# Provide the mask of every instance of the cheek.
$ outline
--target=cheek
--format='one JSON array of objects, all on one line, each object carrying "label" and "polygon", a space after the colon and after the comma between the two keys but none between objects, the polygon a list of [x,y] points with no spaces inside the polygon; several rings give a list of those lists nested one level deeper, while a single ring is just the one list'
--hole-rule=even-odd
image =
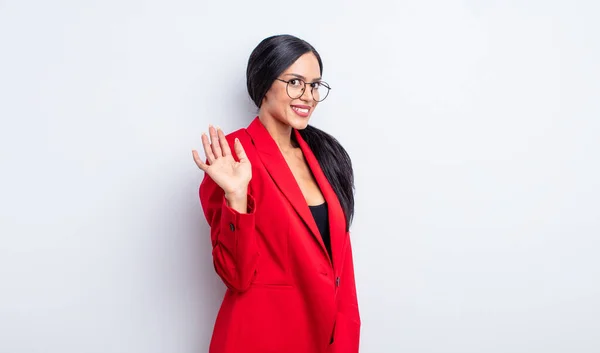
[{"label": "cheek", "polygon": [[289,108],[291,103],[291,100],[284,91],[284,94],[279,94],[273,98],[276,98],[272,101],[274,110],[285,113],[288,109]]},{"label": "cheek", "polygon": [[265,108],[274,116],[280,119],[287,119],[285,118],[289,113],[290,107],[292,100],[287,94],[285,90],[273,90],[268,93],[266,101],[263,103]]}]

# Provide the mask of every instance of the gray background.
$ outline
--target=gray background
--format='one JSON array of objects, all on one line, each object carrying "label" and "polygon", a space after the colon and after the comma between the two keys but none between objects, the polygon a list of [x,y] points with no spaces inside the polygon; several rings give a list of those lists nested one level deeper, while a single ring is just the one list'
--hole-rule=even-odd
[{"label": "gray background", "polygon": [[598,1],[241,1],[237,2],[169,1],[32,1],[0,0],[0,353],[60,352],[205,353],[224,288],[212,268],[208,230],[196,193],[202,174],[192,162],[191,149],[200,147],[200,136],[210,122],[230,131],[247,125],[256,112],[245,92],[245,64],[252,49],[263,37],[280,33],[296,34],[314,44],[325,60],[324,78],[334,87],[329,98],[316,110],[312,123],[338,137],[353,157],[356,175],[356,220],[352,228],[356,271],[363,324],[361,352],[461,353],[540,352],[600,352],[600,205],[600,26]]}]

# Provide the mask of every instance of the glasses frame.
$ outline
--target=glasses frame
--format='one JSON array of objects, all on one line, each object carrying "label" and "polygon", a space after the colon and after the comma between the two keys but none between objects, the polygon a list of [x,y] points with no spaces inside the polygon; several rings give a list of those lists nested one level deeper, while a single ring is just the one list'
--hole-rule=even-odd
[{"label": "glasses frame", "polygon": [[[276,78],[276,80],[286,83],[286,92],[288,96],[292,99],[297,99],[303,96],[305,92],[306,88],[306,85],[309,85],[314,83],[318,83],[323,86],[327,88],[327,93],[323,99],[319,100],[315,99],[314,92],[313,93],[314,87],[311,87],[311,95],[313,100],[317,102],[321,102],[325,100],[328,96],[331,89],[330,85],[327,83],[323,81],[317,81],[308,83],[303,80],[299,78],[292,78],[289,80],[284,80],[280,78]],[[295,80],[299,81],[303,83],[302,91],[300,95],[297,97],[293,97],[289,92],[289,83],[294,80]]]}]

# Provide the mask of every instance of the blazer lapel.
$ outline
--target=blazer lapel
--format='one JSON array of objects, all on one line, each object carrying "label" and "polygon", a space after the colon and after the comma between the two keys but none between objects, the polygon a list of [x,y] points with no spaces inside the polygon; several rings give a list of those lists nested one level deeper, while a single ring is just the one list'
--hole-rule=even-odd
[{"label": "blazer lapel", "polygon": [[271,177],[297,213],[309,229],[312,235],[320,245],[325,255],[329,258],[327,251],[315,221],[304,197],[286,161],[272,137],[260,121],[257,116],[246,130],[252,138],[257,154]]},{"label": "blazer lapel", "polygon": [[345,216],[337,195],[324,174],[317,160],[309,146],[302,138],[299,132],[294,129],[293,131],[308,164],[325,199],[328,205],[328,215],[332,255],[332,265],[337,268],[342,255],[346,232],[346,225]]}]

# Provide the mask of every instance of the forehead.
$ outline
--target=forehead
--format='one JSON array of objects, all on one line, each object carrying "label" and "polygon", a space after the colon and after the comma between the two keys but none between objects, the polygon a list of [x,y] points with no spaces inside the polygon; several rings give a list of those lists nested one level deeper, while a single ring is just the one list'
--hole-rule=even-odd
[{"label": "forehead", "polygon": [[320,71],[320,67],[318,61],[316,57],[313,53],[306,53],[299,58],[289,67],[285,70],[283,74],[295,74],[303,76],[310,80],[318,79],[321,76]]}]

